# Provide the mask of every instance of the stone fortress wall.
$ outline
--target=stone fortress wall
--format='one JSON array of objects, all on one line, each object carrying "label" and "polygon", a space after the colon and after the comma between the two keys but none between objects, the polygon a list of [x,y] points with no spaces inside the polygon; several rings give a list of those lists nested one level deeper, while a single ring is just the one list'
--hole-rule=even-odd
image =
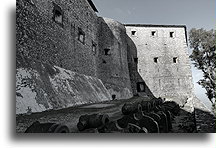
[{"label": "stone fortress wall", "polygon": [[[111,19],[98,17],[96,14],[97,10],[91,0],[49,0],[45,1],[37,0],[17,0],[16,21],[16,27],[17,77],[17,108],[20,113],[24,113],[27,108],[34,108],[34,112],[39,112],[50,109],[56,109],[68,107],[81,104],[92,103],[114,99],[126,99],[130,98],[134,95],[140,95],[171,96],[191,94],[192,89],[191,74],[188,56],[186,52],[187,48],[185,32],[185,27],[170,27],[166,26],[160,27],[138,27],[125,25]],[[76,74],[78,80],[72,82],[67,78],[74,77]],[[24,85],[26,77],[24,73],[28,73],[28,85]],[[156,31],[156,37],[150,36],[152,29]],[[168,37],[170,31],[174,32],[174,38]],[[151,62],[155,57],[158,57],[158,63]],[[62,68],[62,79],[59,75],[59,68]],[[34,93],[35,96],[29,100],[29,94]],[[177,57],[177,62],[173,64],[173,57]],[[34,102],[27,105],[24,102]],[[80,82],[85,86],[81,87]],[[136,31],[134,35],[130,33]],[[52,71],[57,71],[53,75]],[[65,74],[69,76],[65,79]],[[49,69],[45,71],[44,67]],[[34,88],[28,87],[33,85]],[[52,78],[56,78],[54,82]]]},{"label": "stone fortress wall", "polygon": [[120,23],[111,19],[105,18],[99,18],[99,48],[98,53],[99,51],[98,58],[98,76],[104,83],[107,88],[113,96],[113,99],[125,98],[126,99],[133,97],[129,72],[127,57],[127,40],[126,42],[127,37],[126,30],[123,24]]},{"label": "stone fortress wall", "polygon": [[97,56],[95,53],[94,49],[98,42],[97,29],[98,28],[97,23],[98,18],[96,14],[89,3],[85,0],[48,0],[44,1],[38,0],[17,0],[16,21],[16,42],[18,55],[20,53],[27,57],[31,59],[50,63],[57,66],[77,72],[83,74],[96,77],[97,69],[96,64],[96,60]]},{"label": "stone fortress wall", "polygon": [[188,49],[187,42],[187,37],[186,26],[170,25],[139,25],[127,24],[126,27],[127,33],[135,44],[137,49],[138,65],[138,70],[141,76],[149,87],[153,94],[157,97],[175,98],[179,99],[181,96],[182,100],[189,98],[194,97],[193,91],[192,78],[192,74],[189,59]]}]

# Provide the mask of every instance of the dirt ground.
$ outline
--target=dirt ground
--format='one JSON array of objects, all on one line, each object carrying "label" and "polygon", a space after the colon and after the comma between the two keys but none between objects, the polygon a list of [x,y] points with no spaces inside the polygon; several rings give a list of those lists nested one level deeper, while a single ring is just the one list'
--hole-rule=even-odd
[{"label": "dirt ground", "polygon": [[[118,119],[122,117],[121,109],[124,104],[125,103],[130,102],[134,102],[144,100],[149,101],[149,97],[133,97],[133,98],[126,100],[116,100],[112,101],[93,104],[83,105],[75,107],[68,108],[60,110],[53,110],[40,113],[34,113],[30,115],[17,115],[16,120],[16,132],[19,133],[23,133],[33,122],[38,121],[42,123],[56,123],[63,124],[68,126],[71,133],[78,133],[77,125],[79,118],[81,115],[90,114],[100,113],[101,114],[108,114],[110,118],[110,120],[114,120]],[[194,130],[195,126],[194,122],[193,115],[181,110],[179,115],[175,117],[172,124],[173,128],[170,132],[171,133],[192,133],[197,132]],[[215,128],[215,118],[213,119],[212,117],[202,114],[202,120],[198,121],[202,123],[200,128],[205,130],[202,130],[198,129],[198,132],[202,132],[211,133],[216,131]],[[205,119],[207,118],[208,120]]]},{"label": "dirt ground", "polygon": [[40,113],[34,113],[30,115],[17,115],[16,120],[16,132],[19,133],[23,133],[33,122],[38,121],[42,123],[46,123],[48,122],[53,123],[57,123],[67,125],[69,128],[71,133],[76,133],[78,132],[77,125],[79,118],[81,115],[98,113],[103,114],[108,114],[111,120],[114,120],[119,118],[122,116],[121,109],[125,102],[134,102],[144,100],[148,101],[149,99],[150,98],[140,97],[134,97],[134,98],[126,100],[116,100],[108,102],[99,103],[95,104],[83,105],[75,107],[68,108],[60,110],[56,110],[48,111]]}]

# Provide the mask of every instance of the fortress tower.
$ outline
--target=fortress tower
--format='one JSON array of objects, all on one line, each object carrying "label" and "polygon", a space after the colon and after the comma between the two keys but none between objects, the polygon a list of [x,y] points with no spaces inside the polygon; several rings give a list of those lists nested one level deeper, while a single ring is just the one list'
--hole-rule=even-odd
[{"label": "fortress tower", "polygon": [[154,25],[126,24],[126,28],[128,36],[132,39],[137,49],[137,53],[138,71],[141,76],[154,95],[157,97],[164,97],[169,99],[174,99],[181,104],[185,101],[186,103],[189,98],[193,98],[193,92],[192,75],[189,60],[187,40],[187,33],[186,26],[174,25]]}]

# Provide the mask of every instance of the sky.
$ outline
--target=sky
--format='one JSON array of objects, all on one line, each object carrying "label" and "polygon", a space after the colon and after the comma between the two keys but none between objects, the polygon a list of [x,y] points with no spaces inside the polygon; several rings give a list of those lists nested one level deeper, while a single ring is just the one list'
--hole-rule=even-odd
[{"label": "sky", "polygon": [[[188,30],[188,31],[193,28],[203,28],[207,30],[215,29],[215,24],[214,20],[216,19],[215,6],[215,0],[92,0],[98,10],[98,16],[106,17],[114,19],[122,23],[133,24],[167,24],[186,25]],[[197,83],[202,77],[202,72],[198,70],[192,65],[192,72],[195,91],[196,96],[204,103],[210,108],[211,104],[205,94],[205,90],[199,85]],[[189,49],[189,53],[191,53],[191,49]]]}]

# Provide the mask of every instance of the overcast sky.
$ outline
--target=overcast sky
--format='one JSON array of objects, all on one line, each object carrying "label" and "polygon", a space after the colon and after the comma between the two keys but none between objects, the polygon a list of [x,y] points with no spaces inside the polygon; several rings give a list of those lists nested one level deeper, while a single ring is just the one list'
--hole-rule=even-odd
[{"label": "overcast sky", "polygon": [[[92,0],[96,6],[99,12],[98,15],[101,16],[111,18],[116,20],[122,23],[143,24],[171,24],[186,25],[189,31],[192,28],[203,28],[208,30],[215,29],[215,21],[214,23],[216,13],[215,12],[215,0]],[[205,94],[205,90],[200,87],[196,82],[202,78],[202,72],[200,72],[193,67],[192,68],[193,77],[194,83],[196,96],[200,99],[210,108],[210,103],[207,99]]]}]

